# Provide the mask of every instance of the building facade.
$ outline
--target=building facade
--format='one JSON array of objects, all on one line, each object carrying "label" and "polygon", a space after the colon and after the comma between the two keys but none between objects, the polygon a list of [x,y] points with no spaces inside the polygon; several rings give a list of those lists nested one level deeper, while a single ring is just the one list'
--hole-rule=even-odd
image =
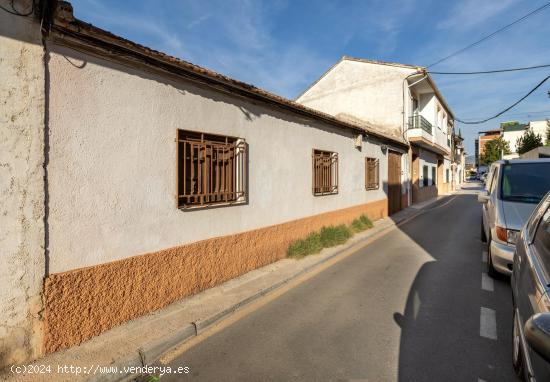
[{"label": "building facade", "polygon": [[483,165],[482,158],[485,152],[485,146],[488,142],[501,136],[501,129],[496,130],[480,131],[478,137],[476,141],[476,161],[477,161],[476,165],[479,167]]},{"label": "building facade", "polygon": [[[2,105],[0,109],[0,243],[2,263],[0,270],[0,367],[34,358],[41,354],[42,338],[42,293],[46,264],[45,255],[47,236],[44,218],[46,213],[44,205],[46,194],[44,189],[45,111],[47,100],[45,88],[44,54],[39,20],[34,17],[16,16],[0,10],[0,98]],[[17,8],[23,12],[33,11],[31,1],[17,3]],[[1,1],[2,6],[9,7],[9,1]]]},{"label": "building facade", "polygon": [[544,145],[546,143],[548,127],[548,121],[544,120],[539,121],[531,121],[527,123],[521,123],[517,121],[502,122],[498,130],[493,130],[480,132],[479,141],[481,142],[479,146],[479,155],[484,154],[484,145],[489,141],[500,137],[507,143],[511,153],[503,155],[503,159],[514,159],[520,157],[517,146],[518,139],[522,137],[527,131],[532,131],[535,135],[539,135],[541,138]]},{"label": "building facade", "polygon": [[550,124],[549,120],[540,120],[538,121],[531,121],[527,124],[529,125],[529,129],[533,131],[536,135],[540,135],[542,139],[544,144],[549,145],[550,143],[550,137],[548,136],[550,129]]},{"label": "building facade", "polygon": [[500,135],[508,144],[511,153],[505,156],[505,159],[511,159],[519,157],[519,155],[517,152],[517,141],[525,132],[529,128],[529,124],[522,124],[516,121],[510,122],[501,123],[500,130]]},{"label": "building facade", "polygon": [[466,179],[466,154],[463,142],[463,139],[459,131],[459,135],[453,134],[452,155],[451,165],[452,167],[452,186],[453,190],[460,188]]},{"label": "building facade", "polygon": [[74,18],[71,5],[63,1],[32,12],[32,2],[18,5],[18,9],[31,8],[28,16],[0,12],[1,70],[7,107],[2,108],[2,184],[0,244],[5,252],[5,266],[0,272],[1,291],[0,366],[22,362],[80,343],[115,326],[284,257],[290,242],[328,225],[347,224],[364,213],[374,220],[388,216],[392,195],[407,195],[401,168],[407,165],[408,144],[402,135],[377,129],[365,122],[333,116],[136,44]]},{"label": "building facade", "polygon": [[504,140],[508,142],[511,153],[507,159],[515,158],[519,157],[517,145],[517,140],[521,137],[528,131],[532,131],[535,135],[539,135],[541,138],[544,145],[547,139],[548,121],[544,120],[539,121],[531,121],[527,123],[521,123],[516,121],[501,123],[501,133]]},{"label": "building facade", "polygon": [[412,203],[421,202],[452,190],[451,175],[451,146],[454,124],[454,116],[432,78],[422,67],[347,57],[345,56],[297,98],[297,102],[330,114],[369,125],[381,132],[396,137],[403,137],[411,147],[405,156],[401,152],[400,163],[401,180],[400,203],[395,205],[394,210],[398,210]]}]

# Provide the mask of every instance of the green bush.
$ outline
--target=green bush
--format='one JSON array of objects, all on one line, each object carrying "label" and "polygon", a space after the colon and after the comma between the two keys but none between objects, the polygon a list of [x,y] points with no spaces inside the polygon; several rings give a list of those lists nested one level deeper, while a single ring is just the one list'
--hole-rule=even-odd
[{"label": "green bush", "polygon": [[351,227],[354,232],[359,232],[363,231],[368,228],[358,219],[356,219],[352,222]]},{"label": "green bush", "polygon": [[373,226],[373,224],[369,217],[366,215],[362,214],[359,218],[368,228],[372,228]]},{"label": "green bush", "polygon": [[320,252],[322,248],[320,233],[312,233],[304,239],[300,239],[295,241],[291,243],[287,251],[287,257],[295,258],[299,259],[311,254],[315,254]]},{"label": "green bush", "polygon": [[361,232],[369,228],[372,228],[373,225],[371,221],[366,215],[362,214],[359,218],[356,219],[352,222],[351,227],[352,228],[354,232]]},{"label": "green bush", "polygon": [[353,234],[351,230],[345,225],[335,226],[323,227],[320,232],[320,238],[323,249],[324,248],[332,247],[341,244],[345,243]]},{"label": "green bush", "polygon": [[360,232],[372,227],[373,225],[371,221],[367,216],[363,214],[353,221],[350,227],[344,225],[324,227],[318,232],[311,233],[306,238],[297,240],[291,243],[287,251],[287,257],[292,258],[299,259],[309,255],[318,253],[324,248],[331,247],[345,243],[353,234],[355,232]]}]

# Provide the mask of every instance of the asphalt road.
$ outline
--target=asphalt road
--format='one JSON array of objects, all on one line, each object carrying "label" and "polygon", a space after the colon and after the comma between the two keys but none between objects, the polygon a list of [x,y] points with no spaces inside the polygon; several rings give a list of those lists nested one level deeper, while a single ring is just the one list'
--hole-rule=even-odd
[{"label": "asphalt road", "polygon": [[161,381],[195,380],[200,381],[492,381],[516,381],[511,364],[511,292],[508,279],[491,280],[482,275],[485,270],[482,253],[484,248],[479,237],[480,208],[474,194],[463,193],[439,202],[423,214],[367,246],[194,346],[168,364],[173,367],[188,366],[192,372],[186,375],[163,375]]}]

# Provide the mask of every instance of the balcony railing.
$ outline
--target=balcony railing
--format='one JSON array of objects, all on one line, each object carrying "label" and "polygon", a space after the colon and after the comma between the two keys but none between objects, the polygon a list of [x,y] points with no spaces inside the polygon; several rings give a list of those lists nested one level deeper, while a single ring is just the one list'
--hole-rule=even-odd
[{"label": "balcony railing", "polygon": [[409,117],[409,129],[421,128],[421,129],[425,131],[429,134],[432,135],[432,124],[423,117],[423,116],[419,115],[416,115]]}]

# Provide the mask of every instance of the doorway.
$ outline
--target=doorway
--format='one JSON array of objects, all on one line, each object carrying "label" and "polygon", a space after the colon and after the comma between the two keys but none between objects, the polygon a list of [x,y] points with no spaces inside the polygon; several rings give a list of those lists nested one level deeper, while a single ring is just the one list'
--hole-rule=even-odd
[{"label": "doorway", "polygon": [[388,151],[388,214],[390,215],[395,213],[401,210],[401,154],[397,152],[392,151]]}]

